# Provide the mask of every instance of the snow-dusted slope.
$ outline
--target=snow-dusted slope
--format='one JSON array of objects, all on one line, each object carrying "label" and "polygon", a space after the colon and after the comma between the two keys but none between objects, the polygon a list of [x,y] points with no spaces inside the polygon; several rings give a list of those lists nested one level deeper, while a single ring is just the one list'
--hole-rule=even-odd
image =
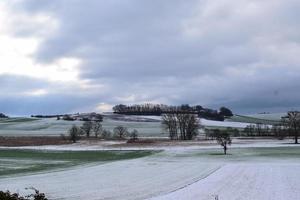
[{"label": "snow-dusted slope", "polygon": [[46,193],[51,199],[84,200],[113,199],[131,200],[134,199],[143,199],[175,190],[183,186],[196,181],[206,176],[219,168],[220,165],[216,163],[203,163],[198,160],[188,159],[183,158],[178,160],[164,155],[158,155],[147,158],[121,161],[93,166],[83,166],[70,170],[13,178],[0,179],[0,190],[4,190],[8,189],[12,191],[27,192],[23,189],[32,186]]},{"label": "snow-dusted slope", "polygon": [[299,199],[300,191],[300,163],[287,164],[285,163],[254,163],[249,164],[228,164],[209,176],[195,183],[171,193],[151,199],[152,200],[217,200],[282,200]]},{"label": "snow-dusted slope", "polygon": [[[14,192],[18,191],[23,193],[25,188],[32,186],[47,194],[52,199],[81,200],[116,199],[128,199],[175,200],[179,199],[190,200],[214,200],[217,194],[220,200],[274,200],[297,199],[300,195],[300,160],[298,147],[280,147],[272,148],[272,146],[285,145],[290,141],[285,141],[285,144],[269,141],[268,148],[258,148],[255,139],[253,144],[239,144],[238,148],[228,150],[231,155],[221,155],[222,149],[213,146],[209,148],[188,148],[184,146],[173,148],[168,148],[163,152],[147,157],[136,159],[112,162],[105,164],[96,164],[88,166],[81,166],[63,171],[0,179],[0,190],[8,189]],[[258,146],[262,145],[261,141]]]}]

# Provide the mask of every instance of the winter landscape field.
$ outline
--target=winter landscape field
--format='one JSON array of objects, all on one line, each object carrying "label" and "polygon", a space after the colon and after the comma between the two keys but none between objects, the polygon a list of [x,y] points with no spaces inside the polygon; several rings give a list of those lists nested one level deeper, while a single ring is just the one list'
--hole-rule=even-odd
[{"label": "winter landscape field", "polygon": [[0,0],[0,200],[300,200],[300,22],[300,0],[88,0]]},{"label": "winter landscape field", "polygon": [[[232,144],[226,157],[215,140],[181,141],[156,140],[160,138],[167,138],[167,134],[161,126],[161,119],[157,117],[128,116],[123,119],[114,120],[108,118],[103,120],[103,127],[112,129],[117,123],[132,129],[138,129],[141,137],[157,139],[152,143],[138,144],[128,144],[124,141],[116,140],[83,140],[76,143],[57,145],[0,147],[0,190],[17,192],[24,195],[30,193],[26,188],[34,187],[44,192],[51,199],[89,199],[93,200],[104,199],[140,199],[157,200],[174,199],[233,200],[243,199],[247,200],[284,199],[295,199],[299,196],[300,164],[300,148],[294,144],[292,139],[279,140],[274,138],[233,138]],[[72,122],[53,119],[16,118],[8,120],[2,120],[0,124],[1,136],[11,135],[16,137],[25,136],[59,136],[71,127],[74,123],[78,125],[84,123],[77,121]],[[201,119],[202,129],[212,127],[223,127],[242,128],[252,123],[227,121],[223,122]]]},{"label": "winter landscape field", "polygon": [[[235,141],[236,145],[233,145],[228,156],[224,157],[220,148],[213,143],[195,144],[184,147],[180,145],[145,148],[148,152],[143,153],[143,148],[139,147],[122,148],[122,150],[140,151],[126,158],[132,158],[119,161],[122,157],[109,161],[90,155],[101,154],[105,148],[110,150],[115,147],[104,146],[100,143],[97,148],[90,149],[85,145],[73,145],[61,147],[42,147],[36,148],[31,146],[31,150],[23,151],[21,156],[8,157],[1,149],[1,160],[11,162],[8,166],[1,166],[0,189],[15,191],[27,194],[25,188],[31,187],[37,187],[48,195],[50,199],[99,199],[209,199],[222,199],[226,200],[237,199],[255,199],[259,200],[270,199],[295,199],[299,196],[300,160],[300,148],[291,144],[290,141],[276,141],[251,140],[247,141]],[[72,159],[54,159],[50,156],[42,159],[26,156],[26,154],[51,154],[51,151],[56,151],[60,149],[62,154],[71,154],[80,149],[88,157],[73,166],[72,163],[76,162],[76,158]],[[15,160],[20,168],[26,168],[29,162],[33,165],[39,166],[40,163],[30,162],[36,159],[44,165],[59,165],[52,168],[28,172],[24,174],[14,173],[10,174],[8,169]],[[149,155],[149,149],[153,150]],[[8,150],[12,152],[17,150]]]}]

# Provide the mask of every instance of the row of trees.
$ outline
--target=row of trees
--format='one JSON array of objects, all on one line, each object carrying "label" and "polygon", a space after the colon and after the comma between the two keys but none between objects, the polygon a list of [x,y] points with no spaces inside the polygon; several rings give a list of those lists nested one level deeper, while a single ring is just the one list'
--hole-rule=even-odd
[{"label": "row of trees", "polygon": [[69,137],[71,141],[75,143],[77,141],[82,137],[80,136],[86,136],[88,139],[94,133],[94,137],[98,138],[107,139],[119,139],[121,140],[129,138],[131,142],[134,141],[138,140],[138,131],[135,129],[130,132],[126,127],[121,126],[117,126],[113,129],[113,133],[109,130],[103,129],[102,125],[100,122],[94,121],[85,121],[81,127],[74,125],[69,129]]},{"label": "row of trees", "polygon": [[[298,140],[300,129],[300,112],[294,112],[296,111],[292,112],[288,112],[287,116],[282,118],[281,122],[273,125],[268,125],[259,123],[255,124],[253,124],[246,126],[241,132],[239,129],[233,128],[227,128],[225,131],[229,133],[232,136],[238,137],[239,136],[250,136],[254,137],[267,136],[273,136],[279,139],[283,139],[286,137],[293,137],[296,145],[297,143],[298,145]],[[205,129],[205,134],[207,139],[215,139],[218,134],[220,134],[221,130],[217,129]]]},{"label": "row of trees", "polygon": [[161,104],[141,104],[131,105],[129,106],[127,105],[120,104],[113,107],[113,109],[114,113],[132,115],[155,115],[159,116],[163,114],[172,113],[196,114],[200,117],[208,119],[218,120],[223,121],[224,117],[231,116],[233,115],[231,110],[225,107],[222,107],[218,110],[216,110],[205,108],[199,105],[190,106],[189,104],[183,104],[179,106],[173,106]]},{"label": "row of trees", "polygon": [[244,132],[249,136],[274,136],[280,138],[278,139],[282,139],[286,137],[294,137],[295,143],[296,144],[298,144],[298,140],[300,129],[300,112],[296,111],[290,111],[292,112],[288,112],[286,117],[283,117],[280,123],[272,125],[272,128],[268,125],[260,124],[253,125],[249,125],[245,127]]}]

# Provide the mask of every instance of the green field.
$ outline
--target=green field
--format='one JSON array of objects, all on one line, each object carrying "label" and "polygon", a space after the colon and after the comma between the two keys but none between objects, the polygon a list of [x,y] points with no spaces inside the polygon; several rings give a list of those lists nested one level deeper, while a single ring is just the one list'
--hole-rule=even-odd
[{"label": "green field", "polygon": [[47,170],[61,170],[65,168],[79,165],[97,163],[103,163],[120,160],[138,158],[151,155],[156,151],[49,151],[27,150],[0,150],[0,177],[11,175],[20,174],[35,173]]}]

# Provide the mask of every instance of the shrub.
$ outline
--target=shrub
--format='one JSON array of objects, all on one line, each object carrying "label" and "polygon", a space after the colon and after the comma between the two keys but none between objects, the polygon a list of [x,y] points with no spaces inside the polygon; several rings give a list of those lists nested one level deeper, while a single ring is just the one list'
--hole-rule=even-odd
[{"label": "shrub", "polygon": [[130,139],[126,142],[128,143],[132,143],[138,141],[138,132],[135,128],[130,134]]},{"label": "shrub", "polygon": [[69,133],[70,139],[73,143],[77,143],[75,142],[80,139],[80,135],[81,135],[83,131],[80,129],[82,128],[80,128],[75,125],[74,125],[69,129]]},{"label": "shrub", "polygon": [[103,139],[111,139],[112,135],[111,131],[105,129],[102,131],[102,135]]},{"label": "shrub", "polygon": [[12,193],[9,191],[0,191],[0,199],[3,200],[48,200],[45,195],[44,193],[40,193],[39,190],[36,189],[32,187],[33,188],[25,188],[27,189],[34,190],[34,193],[26,196],[25,197],[21,196],[17,193]]}]

